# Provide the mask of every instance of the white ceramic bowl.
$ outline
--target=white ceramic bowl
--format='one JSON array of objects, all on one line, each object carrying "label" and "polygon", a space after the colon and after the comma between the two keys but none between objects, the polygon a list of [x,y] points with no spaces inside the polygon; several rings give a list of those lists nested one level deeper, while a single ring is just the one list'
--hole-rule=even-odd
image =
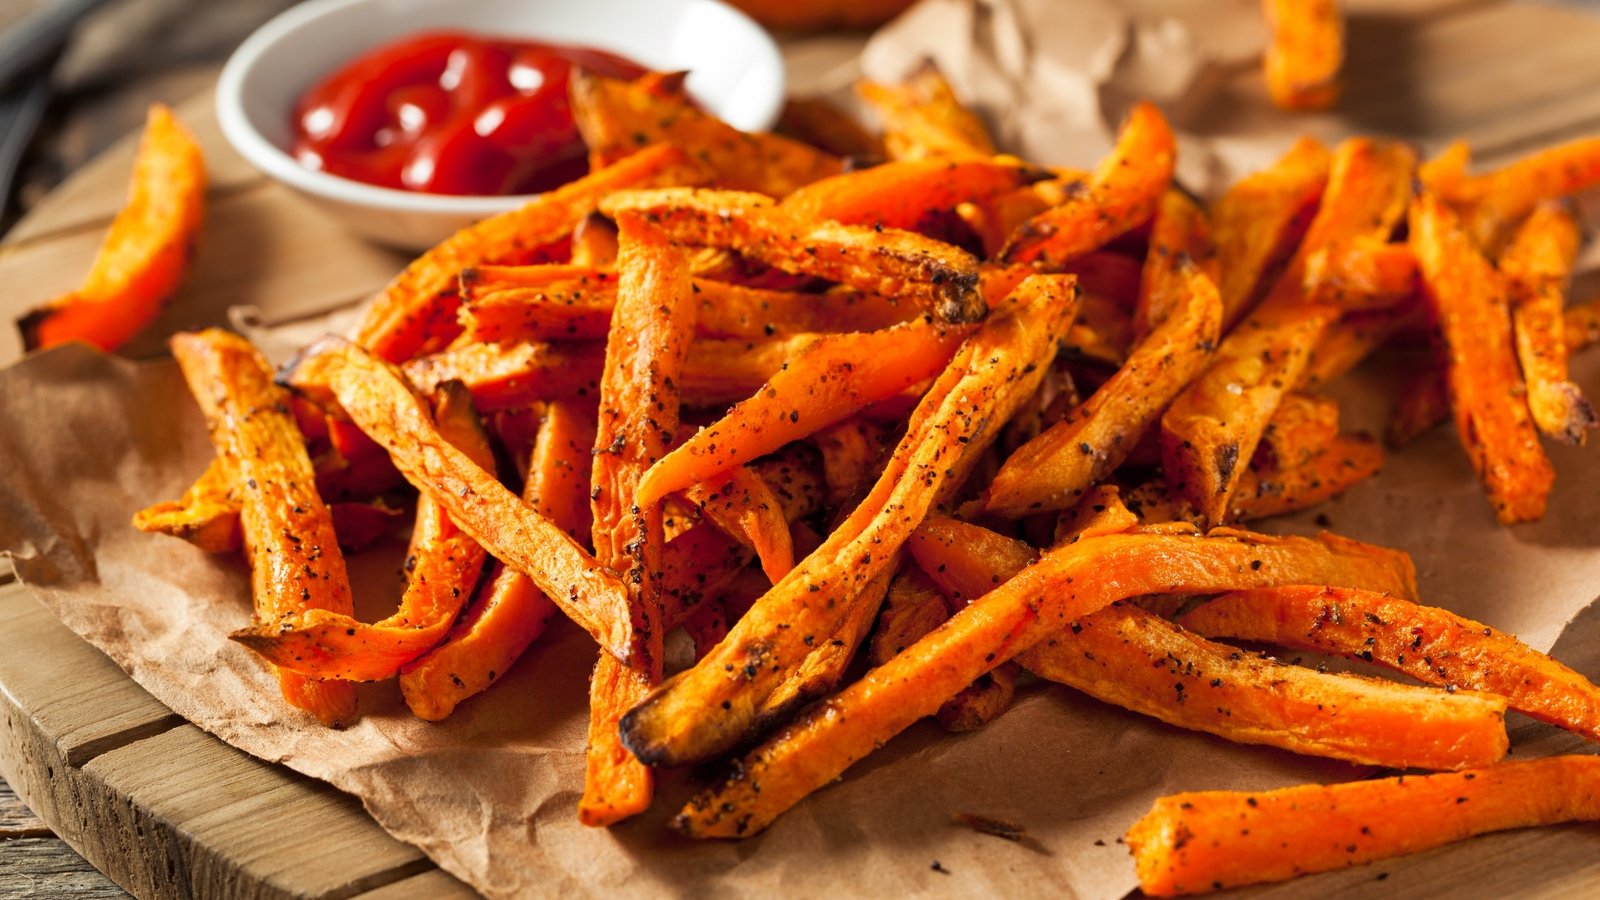
[{"label": "white ceramic bowl", "polygon": [[771,37],[749,18],[718,0],[310,0],[283,13],[260,28],[237,49],[223,69],[216,92],[217,113],[224,134],[237,151],[265,173],[308,198],[353,231],[377,242],[408,250],[423,250],[479,218],[521,205],[528,196],[446,196],[378,187],[303,167],[290,154],[292,113],[299,96],[340,66],[365,51],[422,30],[445,28],[585,46],[611,51],[660,71],[690,70],[686,87],[706,109],[737,127],[750,131],[770,127],[780,110],[784,92],[782,59]]}]

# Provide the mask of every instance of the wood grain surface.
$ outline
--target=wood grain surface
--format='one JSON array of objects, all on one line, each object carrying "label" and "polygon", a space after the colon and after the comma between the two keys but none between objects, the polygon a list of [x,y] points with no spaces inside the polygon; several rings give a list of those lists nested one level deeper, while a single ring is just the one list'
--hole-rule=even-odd
[{"label": "wood grain surface", "polygon": [[[0,891],[41,896],[117,896],[107,886],[74,876],[52,832],[138,897],[315,897],[406,898],[475,896],[474,892],[377,828],[353,797],[232,749],[173,715],[14,584],[0,591],[0,772],[38,817],[0,788]],[[1294,127],[1331,138],[1359,131],[1408,138],[1430,151],[1459,136],[1474,142],[1478,164],[1491,165],[1534,146],[1600,130],[1600,19],[1587,11],[1541,4],[1484,0],[1362,0],[1350,4],[1352,55],[1345,101],[1337,112],[1295,119]],[[160,335],[180,327],[224,323],[230,306],[253,303],[271,321],[290,321],[354,302],[384,283],[404,260],[349,237],[298,199],[263,178],[227,148],[214,122],[207,93],[181,105],[178,112],[201,139],[211,171],[210,207],[196,269],[163,319],[129,349],[135,355],[160,353]],[[1594,825],[1502,834],[1414,857],[1239,893],[1265,897],[1422,897],[1581,896],[1600,894],[1600,854],[1595,854]],[[44,199],[0,243],[0,315],[12,316],[77,283],[122,197],[133,149],[130,137],[93,161]],[[1271,116],[1258,73],[1241,67],[1202,110],[1207,132],[1221,135]],[[3,329],[0,361],[15,354],[11,329]]]}]

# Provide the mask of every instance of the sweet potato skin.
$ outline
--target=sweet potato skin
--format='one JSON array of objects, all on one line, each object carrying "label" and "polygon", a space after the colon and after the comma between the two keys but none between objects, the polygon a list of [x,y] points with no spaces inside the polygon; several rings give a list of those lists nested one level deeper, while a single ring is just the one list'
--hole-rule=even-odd
[{"label": "sweet potato skin", "polygon": [[1600,741],[1600,689],[1576,672],[1505,633],[1437,607],[1429,607],[1374,592],[1318,586],[1291,586],[1230,593],[1194,609],[1181,620],[1184,626],[1209,637],[1254,641],[1362,659],[1442,687],[1486,692],[1507,698],[1512,709],[1577,733],[1592,741]]},{"label": "sweet potato skin", "polygon": [[1448,357],[1446,372],[1458,433],[1498,519],[1505,525],[1542,518],[1555,473],[1542,448],[1526,402],[1520,396],[1523,386],[1517,368],[1511,331],[1511,320],[1501,280],[1463,229],[1456,215],[1436,196],[1425,192],[1411,205],[1409,238],[1421,268],[1424,296],[1437,314]]},{"label": "sweet potato skin", "polygon": [[1130,828],[1124,839],[1133,854],[1141,888],[1150,896],[1173,896],[1203,892],[1350,866],[1422,851],[1486,832],[1600,818],[1600,756],[1555,756],[1451,773],[1354,781],[1330,786],[1305,785],[1264,792],[1193,792],[1159,798],[1148,813]]},{"label": "sweet potato skin", "polygon": [[39,349],[81,339],[107,352],[117,349],[155,319],[177,288],[192,256],[203,214],[206,174],[201,152],[193,138],[164,105],[151,105],[133,170],[128,201],[115,218],[81,286],[18,321],[26,349]]}]

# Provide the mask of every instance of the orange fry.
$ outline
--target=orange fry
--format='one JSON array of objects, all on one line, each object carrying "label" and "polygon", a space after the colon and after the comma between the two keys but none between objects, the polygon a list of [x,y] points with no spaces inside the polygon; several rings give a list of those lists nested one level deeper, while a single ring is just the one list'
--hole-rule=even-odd
[{"label": "orange fry", "polygon": [[794,566],[794,554],[788,523],[782,503],[760,475],[748,467],[740,466],[685,490],[685,497],[708,519],[730,536],[752,548],[759,558],[763,571],[774,584]]},{"label": "orange fry", "polygon": [[1404,214],[1413,179],[1415,155],[1404,145],[1354,138],[1341,145],[1335,156],[1327,190],[1306,236],[1266,300],[1221,344],[1212,363],[1172,404],[1162,419],[1162,460],[1170,485],[1214,524],[1224,521],[1240,479],[1283,395],[1301,380],[1312,350],[1328,325],[1340,315],[1337,305],[1308,302],[1303,289],[1306,261],[1320,250],[1357,237],[1385,238]]},{"label": "orange fry", "polygon": [[1344,29],[1343,14],[1338,0],[1263,0],[1270,36],[1264,59],[1264,71],[1268,92],[1276,106],[1288,110],[1327,109],[1336,102],[1340,92],[1339,74],[1344,58]]},{"label": "orange fry", "polygon": [[1569,380],[1567,370],[1567,345],[1564,333],[1564,287],[1573,266],[1582,238],[1577,220],[1570,210],[1551,203],[1538,206],[1515,232],[1499,260],[1500,273],[1504,276],[1511,310],[1515,347],[1527,390],[1527,401],[1534,423],[1544,435],[1569,444],[1584,444],[1587,431],[1600,423],[1592,406],[1575,383]]},{"label": "orange fry", "polygon": [[441,350],[461,331],[455,317],[459,306],[457,275],[465,268],[482,265],[523,264],[550,257],[550,248],[562,244],[576,226],[595,210],[601,199],[616,191],[631,188],[700,184],[708,177],[704,167],[678,146],[652,146],[577,180],[540,195],[522,207],[483,220],[455,234],[421,256],[400,273],[368,307],[357,329],[357,342],[385,361],[402,362],[419,354]]},{"label": "orange fry", "polygon": [[[206,419],[214,448],[235,484],[241,486],[241,526],[251,566],[255,622],[269,626],[311,608],[349,615],[353,611],[350,585],[330,513],[315,488],[315,477],[304,441],[289,407],[289,393],[273,383],[273,371],[262,356],[243,338],[217,329],[175,335],[170,342],[173,353]],[[280,690],[288,702],[312,713],[327,726],[344,727],[356,718],[356,687],[348,682],[316,680],[285,669],[277,669]]]},{"label": "orange fry", "polygon": [[1508,402],[1520,394],[1523,381],[1518,373],[1506,297],[1500,279],[1450,210],[1437,197],[1424,193],[1413,203],[1410,215],[1410,239],[1422,273],[1424,295],[1437,314],[1448,355],[1447,376],[1450,398],[1461,440],[1500,522],[1508,524],[1542,518],[1554,475],[1525,402]]},{"label": "orange fry", "polygon": [[81,286],[23,317],[18,323],[27,349],[45,348],[81,339],[105,351],[115,350],[153,321],[176,290],[192,256],[203,213],[206,176],[199,146],[166,106],[152,104],[134,163],[127,204],[117,213]]},{"label": "orange fry", "polygon": [[635,641],[623,579],[600,564],[571,537],[443,439],[434,423],[399,371],[352,343],[328,337],[310,351],[330,373],[330,390],[352,420],[385,448],[404,477],[418,489],[435,495],[455,523],[500,561],[529,577],[568,617],[591,634],[600,645],[617,656],[628,657]]},{"label": "orange fry", "polygon": [[573,116],[585,144],[590,148],[591,167],[609,166],[649,144],[672,144],[683,148],[711,169],[716,183],[735,190],[748,190],[781,198],[803,185],[840,172],[842,162],[836,157],[796,141],[773,134],[743,132],[702,111],[685,97],[665,97],[651,91],[647,84],[604,77],[576,67],[572,72],[570,87]]},{"label": "orange fry", "polygon": [[1231,186],[1212,208],[1212,234],[1217,246],[1221,273],[1218,285],[1224,306],[1224,332],[1229,331],[1271,284],[1265,279],[1276,266],[1292,254],[1311,221],[1328,179],[1331,157],[1329,151],[1315,139],[1304,136],[1276,164],[1248,176]]},{"label": "orange fry", "polygon": [[1535,152],[1495,171],[1469,179],[1458,201],[1467,208],[1463,215],[1468,231],[1481,247],[1492,250],[1508,232],[1541,203],[1573,195],[1600,183],[1600,137],[1589,137],[1571,141]]},{"label": "orange fry", "polygon": [[620,192],[601,203],[602,211],[614,216],[629,212],[647,216],[674,241],[732,250],[782,271],[836,281],[865,292],[900,297],[916,302],[940,320],[955,323],[976,322],[987,312],[983,296],[977,290],[977,260],[960,248],[904,230],[801,220],[757,194],[705,189],[663,189]]},{"label": "orange fry", "polygon": [[[480,267],[463,271],[461,320],[467,341],[486,342],[595,339],[605,337],[615,301],[616,275],[608,270],[561,265],[518,267]],[[697,308],[696,333],[714,337],[760,338],[809,332],[873,330],[906,321],[917,313],[911,303],[849,289],[835,289],[819,294],[763,289],[698,278],[692,281]]]},{"label": "orange fry", "polygon": [[982,204],[1048,174],[1011,159],[1003,157],[991,159],[934,159],[902,160],[834,176],[812,183],[781,200],[777,209],[805,221],[832,220],[851,225],[878,226],[924,232],[937,225],[961,202]]},{"label": "orange fry", "polygon": [[[1339,583],[1414,595],[1414,574],[1406,555],[1324,535],[1316,540],[1232,532],[1205,537],[1153,534],[1109,535],[1084,539],[1046,553],[1039,561],[978,599],[908,649],[832,697],[823,700],[741,759],[738,776],[693,798],[678,816],[674,827],[694,837],[741,837],[755,834],[807,794],[831,782],[848,767],[939,706],[986,671],[1116,600],[1149,593],[1199,593],[1235,587],[1290,583]],[[949,520],[929,520],[909,548],[921,560],[918,543],[967,541],[971,527]]]},{"label": "orange fry", "polygon": [[864,80],[856,85],[857,94],[880,115],[884,126],[884,143],[891,157],[895,159],[950,158],[958,159],[992,156],[995,150],[991,137],[981,119],[961,103],[935,63],[929,58],[899,85],[886,85]]},{"label": "orange fry", "polygon": [[[464,700],[479,693],[504,674],[542,632],[558,609],[525,575],[497,563],[493,578],[437,647],[404,668],[399,679],[402,694],[412,712],[420,718],[436,721],[447,717]],[[524,490],[524,500],[573,537],[588,533],[588,459],[595,439],[593,416],[566,401],[547,404],[539,426]]]},{"label": "orange fry", "polygon": [[1420,852],[1484,833],[1514,828],[1600,819],[1600,756],[1556,756],[1452,773],[1355,781],[1330,786],[1304,785],[1263,792],[1193,792],[1161,797],[1147,814],[1130,828],[1124,839],[1133,854],[1141,888],[1150,896],[1176,896],[1287,878]]},{"label": "orange fry", "polygon": [[[1192,263],[1215,287],[1221,274],[1216,247],[1211,238],[1207,216],[1197,203],[1181,190],[1169,189],[1163,196],[1153,218],[1148,255],[1144,264],[1138,291],[1134,319],[1135,334],[1142,339],[1178,310],[1188,303],[1195,283],[1186,270],[1185,262]],[[1080,269],[1078,273],[1085,290],[1095,290]]]},{"label": "orange fry", "polygon": [[1214,284],[1194,264],[1186,264],[1183,271],[1188,303],[1174,310],[1130,356],[1125,364],[1084,404],[1012,454],[995,477],[986,494],[985,508],[988,513],[1014,518],[1037,511],[1063,509],[1076,503],[1087,491],[1121,465],[1146,429],[1160,416],[1164,408],[1206,364],[1219,336],[1221,306]]},{"label": "orange fry", "polygon": [[1377,442],[1365,435],[1341,435],[1335,437],[1313,457],[1294,465],[1263,471],[1251,467],[1241,476],[1238,490],[1234,494],[1230,521],[1243,522],[1287,514],[1312,507],[1339,495],[1353,485],[1372,476],[1382,467],[1383,453]]},{"label": "orange fry", "polygon": [[1000,257],[1007,263],[1039,262],[1053,266],[1101,246],[1150,219],[1171,183],[1176,153],[1175,137],[1163,115],[1151,103],[1139,103],[1129,112],[1112,152],[1100,163],[1082,190],[1068,194],[1065,202],[1028,220],[1018,230]]},{"label": "orange fry", "polygon": [[649,764],[685,762],[725,751],[746,738],[763,704],[820,640],[827,640],[851,614],[850,600],[891,563],[900,545],[944,493],[959,486],[1017,407],[1033,393],[1056,352],[1056,339],[1074,312],[1072,276],[1032,276],[967,339],[913,412],[906,434],[870,494],[833,533],[749,610],[720,645],[693,667],[670,680],[622,719],[624,742]]},{"label": "orange fry", "polygon": [[749,397],[736,405],[725,417],[694,435],[651,468],[639,485],[638,503],[652,504],[666,495],[707,480],[851,416],[872,403],[885,400],[938,373],[949,362],[969,330],[920,320],[880,331],[822,336],[803,349]]},{"label": "orange fry", "polygon": [[202,474],[185,492],[179,500],[158,503],[137,512],[133,518],[134,527],[146,533],[161,533],[180,538],[209,553],[228,553],[239,549],[243,545],[239,517],[242,502],[234,493],[234,481],[224,461],[218,458],[213,460]]},{"label": "orange fry", "polygon": [[1318,586],[1293,586],[1230,593],[1207,603],[1187,614],[1180,624],[1207,637],[1260,642],[1365,660],[1449,690],[1464,689],[1504,696],[1514,710],[1581,735],[1591,741],[1600,741],[1600,689],[1580,674],[1508,634],[1450,612],[1374,592]]},{"label": "orange fry", "polygon": [[608,826],[644,811],[652,800],[653,782],[651,771],[620,742],[618,719],[660,682],[663,675],[663,613],[661,572],[665,538],[661,504],[635,498],[641,477],[665,453],[679,426],[679,396],[676,389],[693,334],[695,314],[688,259],[641,218],[624,214],[617,219],[620,232],[617,299],[608,338],[591,479],[592,539],[598,561],[626,574],[629,609],[637,639],[626,662],[602,651],[590,685],[590,717],[584,791],[579,803],[579,819],[589,826]]},{"label": "orange fry", "polygon": [[[349,614],[313,608],[231,633],[230,637],[282,668],[315,677],[374,682],[393,677],[405,665],[442,642],[473,590],[486,560],[485,550],[459,529],[430,494],[420,496],[411,544],[406,559],[407,586],[395,613],[376,623],[363,623]],[[494,455],[464,387],[452,382],[435,395],[432,409],[442,437],[490,474],[494,471]]]},{"label": "orange fry", "polygon": [[1306,257],[1303,288],[1306,294],[1317,302],[1333,303],[1344,311],[1390,307],[1413,296],[1418,288],[1417,264],[1409,246],[1403,243],[1388,243],[1382,238],[1363,236],[1325,246]]}]

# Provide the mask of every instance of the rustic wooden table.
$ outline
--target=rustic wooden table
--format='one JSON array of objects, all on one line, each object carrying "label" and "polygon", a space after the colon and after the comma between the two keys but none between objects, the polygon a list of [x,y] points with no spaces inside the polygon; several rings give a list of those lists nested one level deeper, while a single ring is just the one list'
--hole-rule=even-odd
[{"label": "rustic wooden table", "polygon": [[[1354,124],[1408,137],[1433,147],[1457,133],[1475,140],[1485,163],[1564,137],[1600,130],[1600,23],[1559,9],[1493,0],[1352,0],[1371,44],[1356,49],[1346,119],[1308,118],[1307,128],[1333,134]],[[58,100],[24,170],[19,196],[0,219],[0,233],[112,141],[136,129],[151,99],[176,104],[208,87],[220,61],[245,33],[293,0],[118,0],[89,22],[58,69]],[[127,895],[57,837],[0,780],[0,897],[118,897]],[[49,217],[56,227],[38,230],[38,215],[0,250],[10,280],[36,276],[39,284],[60,278],[57,249],[90,224],[102,222],[108,200],[99,196],[77,223],[60,228],[66,208],[59,202]],[[1532,835],[1479,844],[1465,855],[1490,884],[1505,887],[1494,872],[1520,871],[1561,837]],[[24,635],[85,646],[29,598],[6,596],[0,604],[0,621],[12,642]],[[163,726],[163,738],[263,780],[257,769],[279,771],[234,752],[155,709],[148,716]],[[413,885],[415,897],[462,890],[459,883],[398,850],[386,873]],[[347,797],[290,779],[282,790],[316,797],[335,814],[374,832],[372,847],[386,839]],[[1546,892],[1595,890],[1595,866],[1577,864],[1544,878]],[[1260,106],[1259,81],[1244,71],[1218,100],[1219,108],[1248,110]],[[1422,884],[1452,868],[1459,877],[1463,855],[1453,855],[1440,865],[1424,860],[1390,880],[1387,887]],[[1370,874],[1317,880],[1324,893],[1359,893],[1370,889]],[[0,28],[26,10],[48,0],[0,0]],[[1446,74],[1421,84],[1394,60],[1402,50],[1415,65]],[[106,684],[132,685],[103,657],[98,657]],[[350,284],[329,278],[318,289],[350,291]],[[260,198],[240,191],[231,204],[259,204]],[[329,895],[347,896],[369,888],[352,885]],[[1598,0],[1576,4],[1600,13]],[[100,775],[115,768],[112,751]],[[102,866],[116,866],[116,859],[97,856]]]}]

